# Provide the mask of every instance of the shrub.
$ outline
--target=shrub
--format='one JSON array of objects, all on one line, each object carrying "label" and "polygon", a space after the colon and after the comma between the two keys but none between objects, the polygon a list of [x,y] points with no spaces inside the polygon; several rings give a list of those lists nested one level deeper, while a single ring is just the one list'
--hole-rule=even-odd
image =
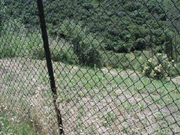
[{"label": "shrub", "polygon": [[72,48],[68,48],[65,46],[62,47],[62,48],[59,46],[55,46],[57,47],[50,47],[51,53],[51,57],[53,61],[60,61],[65,63],[74,64],[78,64],[79,62],[77,56],[74,52]]},{"label": "shrub", "polygon": [[1,33],[0,40],[1,44],[0,51],[0,58],[9,57],[14,57],[19,55],[23,55],[23,51],[25,46],[23,45],[24,41],[22,38],[25,38],[22,36],[24,33],[24,25],[22,25],[20,21],[16,20],[10,20],[7,22],[3,23],[3,27]]},{"label": "shrub", "polygon": [[101,57],[99,52],[100,46],[100,42],[103,40],[99,39],[97,40],[93,34],[91,33],[86,32],[86,28],[81,28],[81,24],[79,23],[75,23],[74,21],[70,20],[66,20],[64,21],[63,22],[61,26],[60,24],[60,28],[58,32],[59,34],[64,35],[65,39],[66,39],[71,43],[73,44],[73,50],[77,57],[79,62],[79,64],[92,67],[96,65],[96,66],[101,67]]},{"label": "shrub", "polygon": [[[5,58],[10,57],[10,58],[15,56],[15,53],[11,47],[5,46],[4,47],[1,43],[2,46],[0,48],[0,59],[3,58]],[[1,41],[1,40],[0,39],[0,41]]]},{"label": "shrub", "polygon": [[101,53],[103,60],[103,66],[113,68],[118,68],[119,67],[120,68],[121,67],[120,63],[121,65],[121,58],[122,58],[121,54],[115,53],[112,51],[108,51]]},{"label": "shrub", "polygon": [[130,69],[134,69],[137,67],[134,67],[135,63],[133,62],[135,62],[134,55],[131,53],[115,53],[112,51],[107,51],[101,54],[103,59],[103,66],[113,68],[117,68],[125,70]]},{"label": "shrub", "polygon": [[134,48],[135,46],[135,50],[142,50],[146,48],[146,40],[142,38],[140,38],[136,40],[135,43]]},{"label": "shrub", "polygon": [[7,7],[5,6],[5,2],[6,1],[2,0],[0,2],[0,36],[1,34],[1,30],[2,32],[4,22],[7,18],[6,11],[7,13]]},{"label": "shrub", "polygon": [[177,52],[179,52],[179,49],[178,49],[180,42],[180,37],[176,34],[173,32],[168,30],[168,31],[165,32],[166,42],[164,42],[163,49],[164,53],[166,53],[167,54],[169,59],[174,59],[176,51]]},{"label": "shrub", "polygon": [[174,58],[177,62],[180,58],[180,36],[178,35],[174,37],[172,41],[173,49],[173,60]]},{"label": "shrub", "polygon": [[146,62],[144,66],[143,71],[142,73],[147,76],[155,79],[159,79],[166,78],[168,76],[172,76],[176,75],[178,71],[177,70],[177,66],[174,62],[174,60],[169,61],[168,57],[166,56],[168,55],[162,54],[157,54],[157,57],[156,55],[151,58]]},{"label": "shrub", "polygon": [[43,59],[45,55],[44,54],[41,34],[37,31],[35,31],[32,33],[29,32],[27,28],[25,28],[25,26],[19,19],[15,19],[13,20],[9,20],[9,21],[4,23],[2,31],[2,35],[0,38],[1,45],[0,50],[0,58],[9,57],[15,57],[22,56],[20,57],[26,56],[35,58],[39,59]]}]

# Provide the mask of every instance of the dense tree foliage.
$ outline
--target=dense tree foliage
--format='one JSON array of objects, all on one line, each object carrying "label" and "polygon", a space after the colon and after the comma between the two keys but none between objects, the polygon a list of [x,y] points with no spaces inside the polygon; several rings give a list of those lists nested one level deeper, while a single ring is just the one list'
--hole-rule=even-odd
[{"label": "dense tree foliage", "polygon": [[[77,44],[80,46],[86,45],[84,46],[92,46],[90,42],[86,44],[81,36],[77,37],[72,37],[71,31],[67,32],[63,27],[63,24],[66,23],[67,30],[70,29],[74,32],[81,27],[81,30],[84,31],[84,37],[90,35],[91,39],[94,38],[97,42],[99,40],[101,47],[97,48],[101,50],[106,50],[107,52],[112,51],[116,53],[126,53],[133,52],[139,50],[154,49],[154,51],[162,53],[162,52],[167,53],[169,57],[173,58],[173,52],[179,53],[180,35],[179,36],[180,26],[180,16],[179,18],[180,10],[180,4],[179,0],[173,0],[175,1],[167,0],[109,0],[111,1],[103,0],[44,0],[45,12],[48,29],[51,36],[59,37],[67,39],[69,42],[73,43],[76,49]],[[26,24],[26,27],[30,27],[31,29],[36,28],[39,20],[37,15],[38,15],[36,0],[17,0],[13,1],[9,0],[6,0],[5,5],[9,8],[6,12],[10,17],[17,18],[21,18],[23,23]],[[80,55],[84,48],[79,52],[75,49],[76,54]],[[72,29],[71,22],[74,22],[73,26],[78,28]],[[78,42],[74,42],[73,38],[77,39],[78,37]],[[92,53],[88,52],[87,55]],[[81,61],[87,61],[86,59]]]}]

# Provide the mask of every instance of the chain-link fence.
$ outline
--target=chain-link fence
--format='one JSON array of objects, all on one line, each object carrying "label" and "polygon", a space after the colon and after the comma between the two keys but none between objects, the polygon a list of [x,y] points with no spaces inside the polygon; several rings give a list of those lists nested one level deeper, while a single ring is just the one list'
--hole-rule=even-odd
[{"label": "chain-link fence", "polygon": [[44,0],[42,6],[42,0],[0,0],[0,11],[0,105],[1,109],[0,118],[0,134],[38,134],[95,135],[126,135],[142,134],[169,135],[180,134],[180,27],[180,0],[67,0]]}]

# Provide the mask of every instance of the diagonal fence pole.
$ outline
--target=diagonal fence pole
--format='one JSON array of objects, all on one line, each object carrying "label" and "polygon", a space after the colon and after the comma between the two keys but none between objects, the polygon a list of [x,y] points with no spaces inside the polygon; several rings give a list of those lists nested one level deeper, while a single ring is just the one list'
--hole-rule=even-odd
[{"label": "diagonal fence pole", "polygon": [[51,56],[49,48],[48,36],[47,33],[46,26],[44,13],[43,4],[42,0],[37,0],[37,2],[39,13],[40,23],[42,34],[43,41],[44,45],[44,47],[46,58],[48,70],[49,75],[50,79],[51,91],[52,89],[53,97],[53,101],[55,108],[55,110],[57,118],[59,128],[59,132],[60,134],[64,134],[63,129],[61,114],[56,103],[57,97],[57,93],[55,83],[53,71],[53,68],[51,60]]}]

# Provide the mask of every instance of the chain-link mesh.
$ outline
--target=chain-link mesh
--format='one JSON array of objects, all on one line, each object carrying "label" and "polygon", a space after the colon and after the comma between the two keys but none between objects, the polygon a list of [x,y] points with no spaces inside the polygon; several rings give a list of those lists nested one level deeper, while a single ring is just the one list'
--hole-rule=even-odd
[{"label": "chain-link mesh", "polygon": [[[49,45],[55,80],[57,93],[57,99],[56,104],[59,108],[62,118],[64,134],[71,135],[77,135],[81,134],[88,135],[121,135],[148,134],[165,135],[180,134],[180,44],[180,0],[174,0],[83,0],[44,0],[44,11],[48,35]],[[37,4],[35,0],[18,0],[16,1],[7,0],[1,1],[0,12],[0,76],[0,93],[2,98],[0,100],[2,112],[8,118],[7,111],[18,117],[20,123],[24,121],[29,123],[35,129],[35,133],[50,134],[58,134],[58,123],[54,106],[48,71],[39,22],[39,16]]]},{"label": "chain-link mesh", "polygon": [[[56,117],[51,90],[49,82],[48,72],[46,62],[44,59],[43,42],[39,23],[37,3],[34,1],[21,0],[17,1],[6,0],[1,2],[1,17],[0,46],[0,88],[0,93],[1,113],[4,113],[4,118],[8,118],[10,125],[2,121],[4,119],[0,119],[0,134],[31,134],[42,133],[57,134],[57,122]],[[21,123],[28,123],[23,125],[23,127],[17,126]],[[31,15],[35,13],[35,16]],[[33,128],[29,128],[30,125]]]}]

